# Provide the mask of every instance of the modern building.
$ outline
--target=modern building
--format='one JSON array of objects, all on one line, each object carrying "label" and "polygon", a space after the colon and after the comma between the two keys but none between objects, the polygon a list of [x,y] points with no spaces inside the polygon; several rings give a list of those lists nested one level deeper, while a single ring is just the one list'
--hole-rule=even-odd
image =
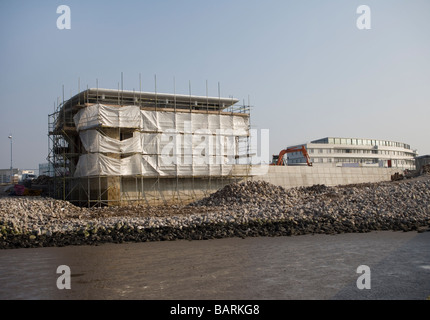
[{"label": "modern building", "polygon": [[[326,137],[303,144],[290,147],[295,147],[304,145],[314,166],[332,166],[355,167],[376,167],[397,168],[415,170],[415,159],[418,151],[411,149],[410,145],[405,143],[386,140],[354,138]],[[304,156],[301,152],[297,152],[287,154],[286,165],[305,165],[306,163]]]},{"label": "modern building", "polygon": [[55,181],[50,190],[52,196],[85,206],[122,205],[135,203],[158,204],[187,201],[206,195],[238,178],[249,175],[248,166],[238,160],[249,157],[248,143],[249,137],[249,106],[238,106],[238,99],[229,98],[103,89],[98,88],[84,90],[61,104],[53,114],[49,115],[49,162],[54,170]]},{"label": "modern building", "polygon": [[[9,169],[0,169],[0,183],[2,184],[11,183],[11,170]],[[18,177],[15,179],[18,179],[19,169],[15,168],[12,171],[12,175]]]},{"label": "modern building", "polygon": [[[14,168],[13,171],[13,178],[12,183],[17,183],[28,177],[30,175],[33,179],[37,176],[34,169],[20,169]],[[11,183],[10,174],[11,176],[11,170],[9,169],[0,169],[0,183]]]}]

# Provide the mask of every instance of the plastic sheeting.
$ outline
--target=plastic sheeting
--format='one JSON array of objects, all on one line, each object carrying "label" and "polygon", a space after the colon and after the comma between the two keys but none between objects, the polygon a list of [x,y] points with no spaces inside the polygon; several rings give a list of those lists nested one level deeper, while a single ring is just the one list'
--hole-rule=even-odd
[{"label": "plastic sheeting", "polygon": [[208,164],[204,163],[200,164],[194,163],[189,164],[180,162],[174,163],[157,163],[161,160],[155,156],[151,156],[136,154],[126,158],[120,159],[115,159],[99,153],[88,153],[80,156],[74,176],[76,177],[99,176],[130,176],[141,175],[145,177],[161,177],[174,176],[227,176],[232,174],[233,164]]},{"label": "plastic sheeting", "polygon": [[82,143],[86,151],[92,153],[117,153],[122,154],[137,153],[153,155],[154,154],[160,155],[179,154],[184,155],[197,154],[204,157],[220,155],[229,156],[233,156],[237,153],[238,143],[236,136],[230,135],[213,135],[208,131],[201,130],[193,134],[181,134],[173,132],[159,133],[148,133],[134,132],[133,137],[121,141],[106,136],[96,130],[86,130],[79,133]]},{"label": "plastic sheeting", "polygon": [[[134,137],[121,141],[104,136],[96,130],[88,130],[80,133],[81,141],[88,153],[80,156],[75,173],[76,177],[103,175],[141,175],[153,177],[158,176],[174,176],[178,175],[197,176],[228,175],[235,160],[238,150],[238,141],[235,136],[189,134],[145,133],[135,132]],[[120,155],[134,154],[125,158],[119,159],[102,154],[105,153],[112,153]]]},{"label": "plastic sheeting", "polygon": [[190,132],[194,132],[197,130],[209,130],[214,134],[218,131],[222,130],[229,131],[232,135],[239,136],[245,136],[248,134],[249,122],[249,117],[236,115],[178,112],[140,110],[140,106],[135,106],[113,107],[100,104],[96,104],[82,109],[74,116],[74,120],[77,131],[81,131],[98,127],[129,128],[134,128],[144,132],[163,132],[173,130],[179,133]]},{"label": "plastic sheeting", "polygon": [[142,128],[142,119],[139,106],[112,107],[99,104],[96,104],[80,110],[74,117],[74,122],[78,131],[101,126],[109,127],[132,128]]},{"label": "plastic sheeting", "polygon": [[[76,177],[104,175],[111,176],[121,176],[140,175],[148,177],[169,176],[221,176],[230,175],[240,148],[240,139],[246,139],[249,133],[249,118],[236,115],[155,111],[140,110],[140,106],[113,107],[97,104],[80,110],[74,117],[75,124],[80,136],[81,142],[88,153],[80,156],[74,175]],[[106,136],[96,129],[100,127],[125,128],[132,128],[136,130],[132,137],[121,141]],[[122,158],[109,157],[103,153],[121,154]]]},{"label": "plastic sheeting", "polygon": [[141,143],[140,134],[136,134],[131,138],[122,141],[105,136],[96,130],[87,130],[85,131],[81,131],[79,135],[82,143],[86,151],[93,153],[97,152],[108,153],[142,153],[142,147]]}]

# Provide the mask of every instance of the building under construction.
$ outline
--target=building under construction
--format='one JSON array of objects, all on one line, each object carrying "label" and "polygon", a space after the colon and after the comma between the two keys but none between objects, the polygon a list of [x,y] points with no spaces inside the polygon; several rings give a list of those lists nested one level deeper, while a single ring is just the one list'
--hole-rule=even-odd
[{"label": "building under construction", "polygon": [[238,106],[238,99],[216,97],[140,92],[97,88],[85,90],[58,105],[55,112],[49,116],[49,161],[54,169],[54,181],[50,187],[51,196],[84,206],[124,205],[138,203],[154,205],[176,203],[186,203],[202,197],[233,181],[245,178],[250,175],[249,125],[250,107],[244,105]]},{"label": "building under construction", "polygon": [[258,156],[250,125],[250,105],[239,105],[237,99],[217,97],[169,94],[102,89],[87,89],[56,106],[55,112],[49,116],[49,166],[55,170],[49,192],[51,197],[66,200],[78,205],[91,207],[95,206],[141,204],[153,205],[174,204],[186,204],[204,197],[230,183],[245,180],[262,180],[286,188],[324,184],[328,186],[356,183],[365,183],[391,180],[391,176],[402,171],[398,168],[373,167],[265,165],[263,148],[268,148],[268,141],[263,142],[263,129],[260,141],[260,156]]}]

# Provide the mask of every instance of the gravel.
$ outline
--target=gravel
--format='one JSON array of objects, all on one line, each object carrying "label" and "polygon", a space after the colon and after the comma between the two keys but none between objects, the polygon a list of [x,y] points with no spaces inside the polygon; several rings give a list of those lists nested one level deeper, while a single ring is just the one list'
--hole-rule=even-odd
[{"label": "gravel", "polygon": [[5,197],[0,199],[0,248],[11,248],[97,244],[108,242],[140,241],[157,241],[182,239],[195,240],[231,237],[300,235],[321,233],[330,234],[353,232],[368,232],[376,230],[411,231],[423,232],[430,229],[430,175],[425,174],[417,178],[399,181],[329,187],[323,185],[286,189],[261,181],[250,181],[228,185],[209,196],[186,206],[172,206],[158,207],[136,206],[93,208],[83,208],[77,207],[66,201],[37,197]]}]

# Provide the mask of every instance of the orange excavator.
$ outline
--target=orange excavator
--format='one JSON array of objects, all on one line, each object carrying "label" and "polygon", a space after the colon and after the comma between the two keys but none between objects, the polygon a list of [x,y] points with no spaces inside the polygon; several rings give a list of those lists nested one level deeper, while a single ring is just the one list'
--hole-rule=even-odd
[{"label": "orange excavator", "polygon": [[308,166],[312,166],[312,162],[310,160],[309,154],[304,146],[300,146],[302,147],[294,147],[281,150],[278,156],[274,155],[272,165],[284,165],[284,163],[283,159],[285,154],[287,153],[298,152],[302,152],[302,153],[306,160]]}]

